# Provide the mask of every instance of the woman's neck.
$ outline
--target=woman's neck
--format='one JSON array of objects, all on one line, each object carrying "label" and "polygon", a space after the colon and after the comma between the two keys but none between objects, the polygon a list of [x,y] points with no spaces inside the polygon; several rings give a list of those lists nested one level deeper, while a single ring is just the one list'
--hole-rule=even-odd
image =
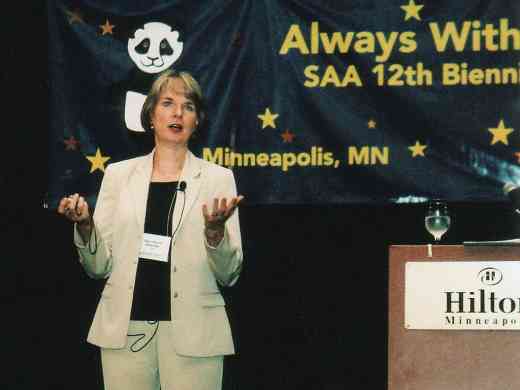
[{"label": "woman's neck", "polygon": [[188,149],[184,146],[172,146],[156,145],[154,156],[152,175],[151,181],[175,181],[179,180],[185,161]]}]

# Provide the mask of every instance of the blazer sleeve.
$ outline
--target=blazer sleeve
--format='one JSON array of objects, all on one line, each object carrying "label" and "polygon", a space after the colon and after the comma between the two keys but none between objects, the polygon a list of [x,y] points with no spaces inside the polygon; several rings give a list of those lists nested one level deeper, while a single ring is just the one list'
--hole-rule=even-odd
[{"label": "blazer sleeve", "polygon": [[[219,284],[226,286],[231,286],[235,284],[238,278],[242,268],[243,256],[240,227],[239,222],[239,213],[237,208],[231,217],[226,222],[224,236],[217,247],[212,247],[205,238],[205,245],[207,250],[209,265]],[[226,169],[226,173],[222,183],[218,183],[219,191],[214,195],[220,198],[225,197],[229,199],[237,196],[237,192],[235,180],[231,170]]]},{"label": "blazer sleeve", "polygon": [[112,267],[112,242],[114,214],[116,207],[118,192],[119,194],[116,178],[111,166],[108,166],[102,181],[93,217],[94,223],[94,229],[91,234],[88,243],[84,243],[77,229],[77,224],[74,225],[74,242],[79,254],[79,260],[84,269],[89,276],[96,279],[107,278],[110,274]]}]

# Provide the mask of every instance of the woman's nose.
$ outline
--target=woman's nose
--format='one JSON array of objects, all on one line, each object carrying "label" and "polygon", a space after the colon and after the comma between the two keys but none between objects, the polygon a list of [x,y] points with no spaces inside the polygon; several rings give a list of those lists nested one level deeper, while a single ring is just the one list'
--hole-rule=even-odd
[{"label": "woman's nose", "polygon": [[183,109],[182,105],[181,105],[174,107],[174,115],[177,117],[182,117],[183,113]]}]

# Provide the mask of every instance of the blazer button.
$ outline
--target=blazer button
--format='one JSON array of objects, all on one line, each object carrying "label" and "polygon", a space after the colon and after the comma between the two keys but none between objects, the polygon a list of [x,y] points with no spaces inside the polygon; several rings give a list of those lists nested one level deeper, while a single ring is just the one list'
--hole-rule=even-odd
[{"label": "blazer button", "polygon": [[175,265],[173,268],[173,272],[177,272],[177,269]]},{"label": "blazer button", "polygon": [[178,293],[176,292],[174,292],[174,298],[177,298],[178,297]]}]

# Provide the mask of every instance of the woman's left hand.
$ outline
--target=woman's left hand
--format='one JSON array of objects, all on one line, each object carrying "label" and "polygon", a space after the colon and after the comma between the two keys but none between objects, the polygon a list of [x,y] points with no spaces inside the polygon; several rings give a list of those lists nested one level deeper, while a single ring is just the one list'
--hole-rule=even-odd
[{"label": "woman's left hand", "polygon": [[228,203],[227,198],[219,199],[215,197],[213,204],[213,211],[210,213],[206,204],[202,205],[202,210],[205,222],[205,233],[207,241],[210,245],[215,246],[220,242],[224,234],[225,223],[232,215],[239,204],[244,198],[242,195],[232,198]]}]

